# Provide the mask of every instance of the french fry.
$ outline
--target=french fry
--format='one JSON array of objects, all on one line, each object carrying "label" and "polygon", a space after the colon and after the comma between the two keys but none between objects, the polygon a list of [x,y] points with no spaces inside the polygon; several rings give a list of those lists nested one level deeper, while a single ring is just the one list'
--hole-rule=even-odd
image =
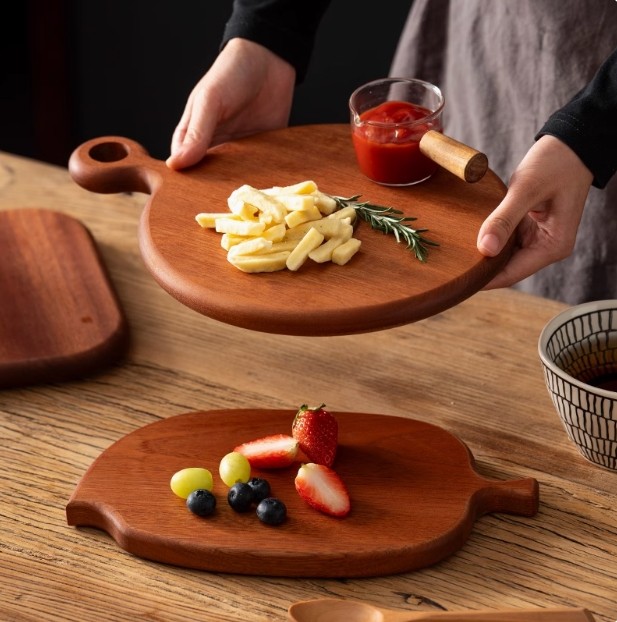
[{"label": "french fry", "polygon": [[279,223],[268,228],[263,231],[262,236],[263,237],[273,242],[281,242],[285,237],[287,229],[284,223]]},{"label": "french fry", "polygon": [[310,195],[276,195],[276,199],[282,203],[290,211],[311,211],[317,207],[314,196]]},{"label": "french fry", "polygon": [[226,218],[239,219],[239,217],[234,218],[234,215],[230,214],[228,213],[200,213],[195,216],[195,219],[201,227],[206,228],[215,228],[215,224],[217,219],[222,218]]},{"label": "french fry", "polygon": [[308,209],[289,212],[284,218],[285,222],[290,229],[298,225],[306,222],[318,220],[322,218],[322,214],[317,207],[313,205]]},{"label": "french fry", "polygon": [[238,209],[237,216],[242,219],[247,220],[259,220],[260,211],[255,206],[248,203],[243,203]]},{"label": "french fry", "polygon": [[318,190],[315,190],[313,194],[314,194],[315,198],[315,203],[318,208],[323,215],[329,215],[335,212],[337,205],[336,201],[331,197],[325,194]]},{"label": "french fry", "polygon": [[272,241],[268,240],[263,237],[254,237],[234,245],[229,249],[227,257],[229,259],[235,256],[242,255],[250,255],[256,253],[262,253],[271,250],[273,245]]},{"label": "french fry", "polygon": [[332,213],[327,216],[330,219],[337,219],[341,220],[349,218],[351,223],[355,222],[356,216],[356,210],[352,207],[349,206]]},{"label": "french fry", "polygon": [[296,194],[300,195],[307,194],[311,194],[317,191],[317,184],[311,180],[304,180],[306,181],[299,182],[295,184],[281,187],[280,186],[276,186],[263,190],[264,193],[274,195],[283,195]]},{"label": "french fry", "polygon": [[269,250],[259,251],[260,254],[265,252],[272,253],[282,251],[287,251],[291,252],[298,246],[298,242],[294,240],[292,241],[284,241],[273,243],[271,248]]},{"label": "french fry", "polygon": [[361,240],[355,238],[351,238],[333,250],[331,260],[334,263],[338,265],[345,265],[357,253],[361,246]]},{"label": "french fry", "polygon": [[339,246],[345,242],[342,237],[334,236],[309,253],[309,258],[317,263],[323,263],[331,261],[333,251]]},{"label": "french fry", "polygon": [[287,212],[285,206],[273,197],[249,185],[245,184],[232,192],[228,200],[228,205],[233,213],[239,214],[244,208],[245,204],[249,204],[259,211],[259,215],[265,224],[282,222]]},{"label": "french fry", "polygon": [[230,263],[242,271],[247,273],[272,272],[285,269],[286,265],[286,260],[289,255],[289,251],[284,251],[276,253],[251,255],[238,255],[230,259]]},{"label": "french fry", "polygon": [[353,232],[353,227],[337,220],[341,225],[340,232],[329,239],[320,246],[309,253],[309,258],[318,263],[323,263],[331,260],[333,251],[342,244],[351,239]]},{"label": "french fry", "polygon": [[301,224],[288,230],[286,234],[286,239],[299,239],[311,228],[315,228],[327,238],[333,237],[337,235],[343,235],[343,231],[345,230],[345,225],[350,226],[350,224],[338,219],[321,218],[323,219]]},{"label": "french fry", "polygon": [[228,233],[237,235],[252,236],[256,236],[262,233],[265,229],[265,224],[257,221],[241,220],[230,218],[218,218],[215,222],[215,230],[220,233]]},{"label": "french fry", "polygon": [[242,242],[248,238],[245,236],[240,236],[228,233],[224,233],[221,237],[221,247],[227,251],[233,246]]},{"label": "french fry", "polygon": [[323,242],[324,236],[320,232],[313,228],[311,228],[300,241],[287,258],[286,265],[289,270],[296,271],[304,264],[309,254]]}]

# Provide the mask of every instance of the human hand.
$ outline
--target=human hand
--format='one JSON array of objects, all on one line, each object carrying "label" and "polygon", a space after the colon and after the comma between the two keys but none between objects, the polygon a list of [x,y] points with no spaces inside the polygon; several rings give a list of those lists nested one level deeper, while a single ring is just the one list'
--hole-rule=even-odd
[{"label": "human hand", "polygon": [[208,71],[197,84],[190,95],[179,123],[172,136],[171,153],[166,164],[171,168],[177,170],[193,165],[201,160],[209,147],[229,140],[262,131],[286,127],[289,120],[295,82],[295,68],[259,44],[244,39],[236,38],[229,41]]},{"label": "human hand", "polygon": [[594,176],[573,151],[564,143],[552,136],[546,134],[533,145],[512,175],[507,193],[503,200],[487,218],[479,230],[477,245],[479,251],[486,256],[495,256],[503,249],[514,231],[516,238],[513,253],[506,265],[483,289],[491,289],[511,286],[547,266],[568,257],[573,250],[586,199]]}]

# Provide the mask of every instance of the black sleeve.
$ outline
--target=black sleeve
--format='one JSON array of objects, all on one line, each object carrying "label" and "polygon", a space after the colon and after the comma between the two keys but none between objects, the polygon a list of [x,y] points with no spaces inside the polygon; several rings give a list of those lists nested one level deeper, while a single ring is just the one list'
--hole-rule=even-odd
[{"label": "black sleeve", "polygon": [[617,48],[601,66],[591,82],[568,102],[564,107],[553,113],[536,137],[549,134],[558,138],[575,152],[594,175],[593,186],[603,188],[617,170]]},{"label": "black sleeve", "polygon": [[330,3],[330,0],[234,0],[232,14],[226,25],[223,36],[222,47],[232,38],[241,37],[260,44],[267,48],[294,66],[296,70],[296,82],[300,84],[306,75],[319,23]]}]

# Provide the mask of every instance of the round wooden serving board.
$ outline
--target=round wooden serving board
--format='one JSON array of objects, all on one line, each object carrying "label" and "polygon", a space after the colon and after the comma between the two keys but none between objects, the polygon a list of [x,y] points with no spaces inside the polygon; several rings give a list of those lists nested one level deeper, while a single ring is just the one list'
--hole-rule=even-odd
[{"label": "round wooden serving board", "polygon": [[[69,525],[97,527],[108,532],[123,549],[146,559],[198,569],[251,575],[335,577],[377,576],[409,571],[433,564],[456,552],[465,543],[476,519],[490,511],[533,516],[538,508],[538,483],[533,479],[506,481],[487,480],[476,472],[472,455],[459,439],[437,426],[412,419],[373,414],[337,413],[340,444],[334,467],[347,485],[352,502],[352,512],[343,519],[326,516],[309,507],[294,490],[294,479],[298,468],[252,473],[270,480],[273,495],[282,499],[288,507],[288,520],[277,528],[261,524],[254,513],[238,514],[226,502],[227,489],[217,475],[220,458],[242,442],[277,433],[289,433],[295,412],[245,409],[186,413],[145,426],[112,445],[97,458],[78,484],[66,508]],[[217,509],[211,517],[199,518],[188,511],[183,500],[173,494],[168,483],[176,470],[200,465],[213,471]]]},{"label": "round wooden serving board", "polygon": [[[468,184],[442,169],[426,183],[404,188],[383,187],[366,179],[357,169],[348,126],[337,124],[293,127],[249,137],[212,148],[200,164],[183,172],[172,171],[161,161],[151,158],[141,145],[122,137],[103,137],[83,143],[72,155],[68,166],[73,179],[84,188],[101,193],[136,191],[152,194],[143,211],[138,238],[143,259],[157,282],[171,295],[190,308],[219,321],[254,330],[290,335],[331,335],[367,332],[406,324],[443,311],[477,292],[499,271],[511,253],[511,242],[499,257],[483,258],[475,246],[479,226],[505,195],[505,185],[491,170],[479,183]],[[198,212],[227,212],[227,199],[233,190],[245,183],[257,188],[288,185],[311,178],[324,193],[341,196],[361,195],[361,200],[392,206],[417,219],[413,226],[429,230],[425,235],[440,245],[430,251],[427,263],[420,263],[403,244],[397,244],[393,236],[379,233],[362,221],[354,234],[363,241],[361,251],[345,266],[308,262],[297,272],[285,271],[247,275],[229,264],[220,243],[220,234],[200,227],[194,219]]]},{"label": "round wooden serving board", "polygon": [[66,214],[39,208],[24,208],[0,212],[0,389],[45,382],[57,382],[78,378],[99,370],[120,358],[126,350],[129,332],[126,320],[92,235],[83,224]]}]

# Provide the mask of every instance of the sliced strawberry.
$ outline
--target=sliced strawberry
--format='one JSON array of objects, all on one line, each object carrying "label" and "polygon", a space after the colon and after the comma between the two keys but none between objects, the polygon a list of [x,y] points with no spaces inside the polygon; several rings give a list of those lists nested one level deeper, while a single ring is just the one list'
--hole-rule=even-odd
[{"label": "sliced strawberry", "polygon": [[335,417],[321,405],[316,407],[301,406],[292,423],[292,435],[299,443],[300,448],[312,463],[323,464],[329,467],[333,466],[338,444],[338,423]]},{"label": "sliced strawberry", "polygon": [[327,466],[313,463],[309,463],[301,466],[295,479],[295,487],[300,496],[313,508],[323,513],[337,517],[344,517],[349,513],[351,508],[349,495],[346,487],[339,475],[333,470]]},{"label": "sliced strawberry", "polygon": [[290,466],[295,461],[298,451],[298,441],[291,436],[283,434],[275,434],[246,442],[236,447],[234,451],[241,453],[247,458],[252,467],[264,469],[282,468]]}]

